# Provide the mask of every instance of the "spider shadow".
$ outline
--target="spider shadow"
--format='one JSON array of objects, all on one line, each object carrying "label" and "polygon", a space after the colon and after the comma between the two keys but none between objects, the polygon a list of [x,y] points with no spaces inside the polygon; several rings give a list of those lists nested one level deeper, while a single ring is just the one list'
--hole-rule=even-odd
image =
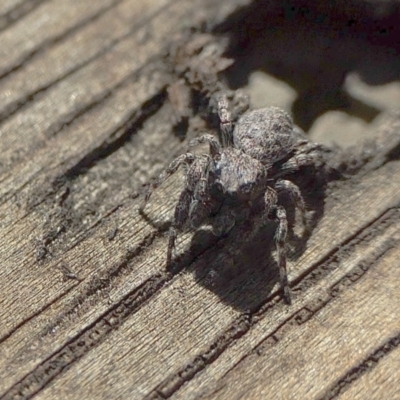
[{"label": "spider shadow", "polygon": [[[218,240],[217,244],[203,253],[187,270],[194,274],[197,282],[206,289],[214,293],[226,304],[243,312],[254,309],[271,296],[272,291],[279,282],[279,273],[277,264],[273,257],[275,224],[270,222],[259,231],[251,242],[244,243],[240,227],[233,229],[228,236]],[[204,240],[204,232],[199,231],[193,236],[190,252],[197,247],[199,242]]]},{"label": "spider shadow", "polygon": [[372,3],[367,1],[350,0],[346,2],[313,1],[289,0],[283,2],[276,0],[255,0],[248,6],[236,12],[228,19],[214,29],[214,33],[229,35],[231,44],[226,54],[236,62],[227,70],[226,77],[231,88],[236,89],[248,84],[250,75],[255,71],[262,71],[287,83],[298,93],[291,110],[295,122],[307,132],[317,117],[330,110],[341,110],[370,122],[380,111],[368,102],[351,96],[345,89],[345,79],[349,72],[356,72],[363,82],[370,85],[380,85],[400,80],[400,45],[398,39],[400,32],[400,3],[392,1]]},{"label": "spider shadow", "polygon": [[[274,237],[277,226],[276,221],[269,221],[264,225],[253,226],[248,221],[235,227],[224,237],[216,238],[210,231],[199,229],[192,238],[189,249],[175,262],[175,268],[194,274],[196,281],[205,288],[214,293],[226,304],[242,312],[256,309],[267,300],[280,285],[279,271],[275,256],[276,250]],[[301,236],[296,234],[293,229],[299,223],[293,203],[289,199],[284,197],[280,198],[280,202],[286,209],[289,228],[288,241],[288,270],[289,276],[294,272],[290,269],[295,265],[296,260],[303,254],[307,247],[307,243],[313,231],[324,213],[326,182],[308,171],[304,171],[300,174],[293,174],[292,181],[299,185],[311,215],[308,222],[308,227]],[[251,241],[245,241],[247,229],[257,229],[257,233]]]}]

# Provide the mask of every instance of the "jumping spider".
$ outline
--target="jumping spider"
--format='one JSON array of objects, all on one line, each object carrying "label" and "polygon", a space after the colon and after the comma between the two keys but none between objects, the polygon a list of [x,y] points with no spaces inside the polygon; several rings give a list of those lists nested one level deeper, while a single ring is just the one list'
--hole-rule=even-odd
[{"label": "jumping spider", "polygon": [[220,139],[210,134],[205,134],[190,141],[189,148],[205,142],[209,144],[210,154],[197,155],[188,152],[178,157],[163,171],[147,193],[140,209],[141,213],[154,190],[170,176],[175,173],[180,165],[186,165],[186,175],[185,184],[176,207],[173,221],[169,231],[169,241],[167,255],[167,266],[170,265],[178,231],[183,229],[188,222],[196,229],[206,222],[211,224],[213,234],[219,236],[228,233],[234,225],[256,213],[266,219],[274,219],[277,223],[275,237],[281,284],[285,300],[290,303],[291,297],[286,268],[286,247],[287,225],[286,210],[279,203],[280,195],[284,193],[288,194],[301,214],[304,224],[306,224],[304,200],[298,186],[289,180],[281,179],[287,174],[307,165],[318,165],[321,153],[318,145],[310,142],[295,129],[289,115],[281,109],[274,107],[265,108],[244,113],[234,125],[227,96],[223,95],[218,99],[218,113],[220,121]]}]

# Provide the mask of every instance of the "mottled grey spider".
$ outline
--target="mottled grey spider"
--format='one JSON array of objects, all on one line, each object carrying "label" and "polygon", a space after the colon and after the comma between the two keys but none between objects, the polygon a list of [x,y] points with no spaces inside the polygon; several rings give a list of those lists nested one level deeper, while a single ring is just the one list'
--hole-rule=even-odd
[{"label": "mottled grey spider", "polygon": [[298,186],[288,180],[282,179],[283,176],[306,165],[316,165],[320,155],[319,146],[310,142],[295,129],[289,115],[281,109],[274,107],[265,108],[244,113],[234,125],[227,96],[223,94],[218,101],[218,113],[220,120],[220,139],[210,134],[205,134],[190,141],[189,147],[208,142],[211,154],[195,155],[189,151],[173,160],[149,189],[140,208],[141,213],[154,190],[170,176],[175,173],[180,165],[186,165],[186,173],[185,184],[176,207],[173,221],[169,233],[169,241],[167,255],[167,266],[170,265],[178,231],[183,229],[188,222],[196,229],[206,222],[211,224],[213,235],[220,236],[230,231],[234,225],[247,218],[254,212],[266,218],[278,221],[275,236],[281,284],[285,300],[290,304],[291,298],[286,268],[286,248],[287,224],[286,211],[279,203],[280,193],[285,192],[290,196],[306,224],[304,200]]}]

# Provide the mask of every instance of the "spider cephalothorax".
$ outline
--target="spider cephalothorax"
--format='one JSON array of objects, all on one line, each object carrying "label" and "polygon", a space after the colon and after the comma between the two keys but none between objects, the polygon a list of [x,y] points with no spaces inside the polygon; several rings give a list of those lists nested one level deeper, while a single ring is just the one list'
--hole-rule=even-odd
[{"label": "spider cephalothorax", "polygon": [[266,218],[275,219],[278,223],[275,238],[276,242],[281,283],[286,301],[291,302],[286,267],[286,242],[287,226],[286,211],[279,203],[279,195],[283,192],[289,194],[295,205],[301,213],[304,221],[305,209],[304,201],[298,186],[288,180],[282,179],[283,176],[305,165],[315,164],[320,155],[318,146],[310,142],[294,131],[292,120],[286,112],[275,107],[271,107],[247,112],[241,116],[235,124],[232,120],[227,97],[222,95],[218,102],[218,110],[221,130],[219,139],[207,133],[189,142],[190,147],[203,143],[208,143],[210,147],[210,154],[197,155],[188,152],[173,160],[148,191],[141,207],[142,211],[153,190],[177,170],[181,164],[187,165],[185,185],[179,197],[169,235],[167,258],[167,266],[171,263],[177,233],[189,222],[194,229],[205,223],[210,223],[214,234],[219,236],[230,231],[235,224],[250,215],[255,209]]}]

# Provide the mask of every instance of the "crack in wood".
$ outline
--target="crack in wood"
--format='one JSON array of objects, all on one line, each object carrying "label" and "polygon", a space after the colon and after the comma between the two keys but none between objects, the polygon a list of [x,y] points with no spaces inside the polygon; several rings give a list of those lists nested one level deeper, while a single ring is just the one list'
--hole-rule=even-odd
[{"label": "crack in wood", "polygon": [[[93,149],[61,175],[55,178],[52,185],[56,188],[60,182],[66,181],[70,182],[86,172],[91,168],[96,165],[99,161],[108,157],[123,146],[138,130],[142,128],[145,121],[152,117],[161,107],[164,103],[166,94],[164,86],[160,91],[144,102],[142,106],[138,110],[134,110],[113,132],[111,132],[108,138],[98,146]],[[136,74],[133,74],[129,80],[133,79]]]},{"label": "crack in wood", "polygon": [[319,261],[308,269],[293,281],[293,284],[299,287],[303,291],[312,286],[314,280],[319,280],[329,274],[332,270],[336,268],[340,261],[344,258],[349,256],[349,254],[353,253],[356,246],[362,243],[366,244],[370,242],[376,237],[381,234],[390,226],[395,223],[399,217],[399,210],[400,204],[387,210],[374,220],[369,223],[334,249],[323,259]]},{"label": "crack in wood", "polygon": [[[60,207],[57,216],[62,219],[57,223],[57,230],[50,229],[42,238],[38,246],[38,258],[43,261],[49,254],[49,246],[65,232],[75,219],[69,214],[73,207],[67,201],[71,193],[70,186],[78,177],[84,174],[102,160],[108,157],[123,146],[143,125],[152,116],[160,109],[165,100],[165,90],[163,89],[144,103],[141,108],[132,112],[107,138],[107,139],[91,150],[71,166],[65,171],[54,178],[50,185],[41,196],[36,197],[35,201],[28,207],[28,212],[45,202],[47,207],[50,205]],[[88,237],[87,234],[91,229],[88,229],[80,234],[80,241]],[[111,210],[117,207],[113,206]],[[105,215],[110,214],[106,212]]]},{"label": "crack in wood", "polygon": [[73,301],[66,310],[47,326],[43,328],[41,332],[37,335],[44,337],[54,330],[54,328],[60,326],[72,316],[76,314],[78,309],[81,311],[85,308],[85,304],[88,304],[88,308],[92,305],[91,298],[101,296],[113,283],[117,279],[125,274],[127,270],[129,270],[133,260],[144,253],[152,244],[159,235],[159,231],[153,231],[148,235],[134,248],[128,250],[120,262],[109,269],[100,277],[96,276],[87,284],[88,288],[84,292],[73,298]]},{"label": "crack in wood", "polygon": [[26,399],[30,398],[44,388],[61,373],[69,368],[95,346],[99,345],[112,331],[116,329],[151,298],[158,291],[174,277],[166,272],[155,275],[136,288],[128,294],[118,303],[113,306],[99,318],[70,340],[62,347],[52,354],[42,362],[32,371],[26,375],[3,395],[0,399]]},{"label": "crack in wood", "polygon": [[400,345],[400,331],[398,334],[387,340],[384,344],[379,347],[361,362],[359,364],[348,371],[327,390],[325,395],[321,396],[318,400],[333,400],[348,389],[351,384],[365,374],[375,368],[382,359],[387,356]]},{"label": "crack in wood", "polygon": [[[80,21],[76,24],[67,29],[63,32],[59,34],[52,38],[46,40],[42,42],[40,46],[28,52],[21,57],[15,64],[1,70],[0,71],[0,80],[15,72],[21,68],[27,63],[34,57],[39,55],[50,47],[67,38],[74,33],[78,31],[82,28],[86,26],[91,22],[99,18],[104,14],[120,3],[125,0],[116,0],[109,5],[101,9],[94,14]],[[49,0],[41,0],[43,3]],[[29,4],[29,1],[25,2]]]},{"label": "crack in wood", "polygon": [[[163,272],[152,277],[136,288],[94,322],[49,357],[6,392],[3,398],[29,398],[40,390],[94,347],[101,343],[113,329],[117,328],[128,318],[141,307],[164,286],[174,278],[175,273]],[[238,339],[244,336],[254,325],[267,316],[271,309],[277,306],[282,301],[275,295],[249,313],[244,313],[221,335],[212,344],[207,351],[194,358],[193,362],[188,364],[156,388],[147,398],[152,398],[156,395],[168,398],[182,386],[219,357],[222,353]],[[350,239],[336,250],[327,260],[321,260],[307,276],[303,276],[301,280],[294,288],[294,292],[304,292],[331,272],[338,267],[338,260],[350,255],[358,244],[371,241],[376,235],[381,234],[397,221],[399,210],[397,206],[388,210],[372,222],[359,231]],[[255,353],[262,352],[267,347],[276,343],[288,327],[303,324],[330,301],[334,299],[343,287],[347,287],[355,282],[384,254],[393,246],[394,242],[388,242],[374,259],[365,264],[358,265],[331,288],[328,299],[302,308],[287,319],[278,327],[258,346],[254,349]],[[137,251],[127,255],[130,263],[137,255]],[[118,275],[123,268],[122,263],[114,272]],[[142,249],[149,246],[138,246]]]},{"label": "crack in wood", "polygon": [[20,19],[24,17],[41,5],[49,1],[50,0],[26,0],[18,4],[13,8],[4,14],[0,16],[0,32],[8,28],[15,23]]},{"label": "crack in wood", "polygon": [[[267,299],[264,303],[249,313],[244,313],[221,335],[213,342],[208,351],[195,357],[193,361],[168,378],[145,397],[151,400],[155,395],[165,399],[169,398],[196,375],[217,359],[222,353],[238,339],[245,335],[252,327],[266,317],[277,306],[283,301],[276,296]],[[245,359],[255,354],[259,355],[264,353],[266,349],[276,344],[289,330],[306,322],[320,310],[337,297],[341,291],[358,281],[378,260],[400,241],[388,240],[370,260],[360,262],[348,273],[332,286],[327,292],[326,298],[322,300],[319,298],[297,311],[289,317],[264,339],[262,343],[255,347],[252,352],[244,356],[233,365],[224,375],[225,376]],[[306,275],[302,274],[302,279],[293,289],[294,293],[304,292],[320,281],[338,267],[338,259],[342,259],[354,252],[357,245],[373,239],[376,235],[381,233],[398,221],[399,211],[398,206],[388,210],[372,222],[359,231],[350,239],[336,250],[335,254],[331,255],[327,260],[322,260]]]},{"label": "crack in wood", "polygon": [[72,292],[77,285],[79,283],[72,285],[66,290],[59,295],[50,302],[46,304],[42,307],[37,310],[34,314],[29,315],[29,317],[23,320],[18,324],[4,336],[0,337],[0,344],[8,339],[23,326],[32,320],[40,315],[44,312],[49,309],[60,300],[66,296],[71,292]]},{"label": "crack in wood", "polygon": [[[124,40],[135,33],[172,4],[172,1],[142,20],[126,33],[114,40],[91,57],[83,62],[78,64],[57,78],[24,95],[23,97],[14,101],[3,108],[0,112],[0,127],[5,121],[28,105],[40,95],[44,93],[55,85],[61,82],[78,71],[82,69],[106,54],[117,45]],[[63,116],[68,121],[55,122],[48,128],[45,134],[48,138],[58,133],[59,131],[78,117],[104,101],[111,95],[113,91],[121,87],[136,76],[142,71],[143,66],[126,77],[120,82],[107,90],[107,92],[101,94],[85,107],[73,111],[70,116]],[[91,21],[101,17],[106,12],[110,9],[118,5],[120,1],[105,9],[98,13]],[[39,48],[33,55],[17,68],[12,70],[12,73],[24,66],[26,62],[31,61],[32,57],[42,53]],[[51,45],[43,47],[47,50],[52,45],[54,45],[63,39],[68,38],[69,35],[54,41]],[[72,33],[76,30],[75,28]]]}]

